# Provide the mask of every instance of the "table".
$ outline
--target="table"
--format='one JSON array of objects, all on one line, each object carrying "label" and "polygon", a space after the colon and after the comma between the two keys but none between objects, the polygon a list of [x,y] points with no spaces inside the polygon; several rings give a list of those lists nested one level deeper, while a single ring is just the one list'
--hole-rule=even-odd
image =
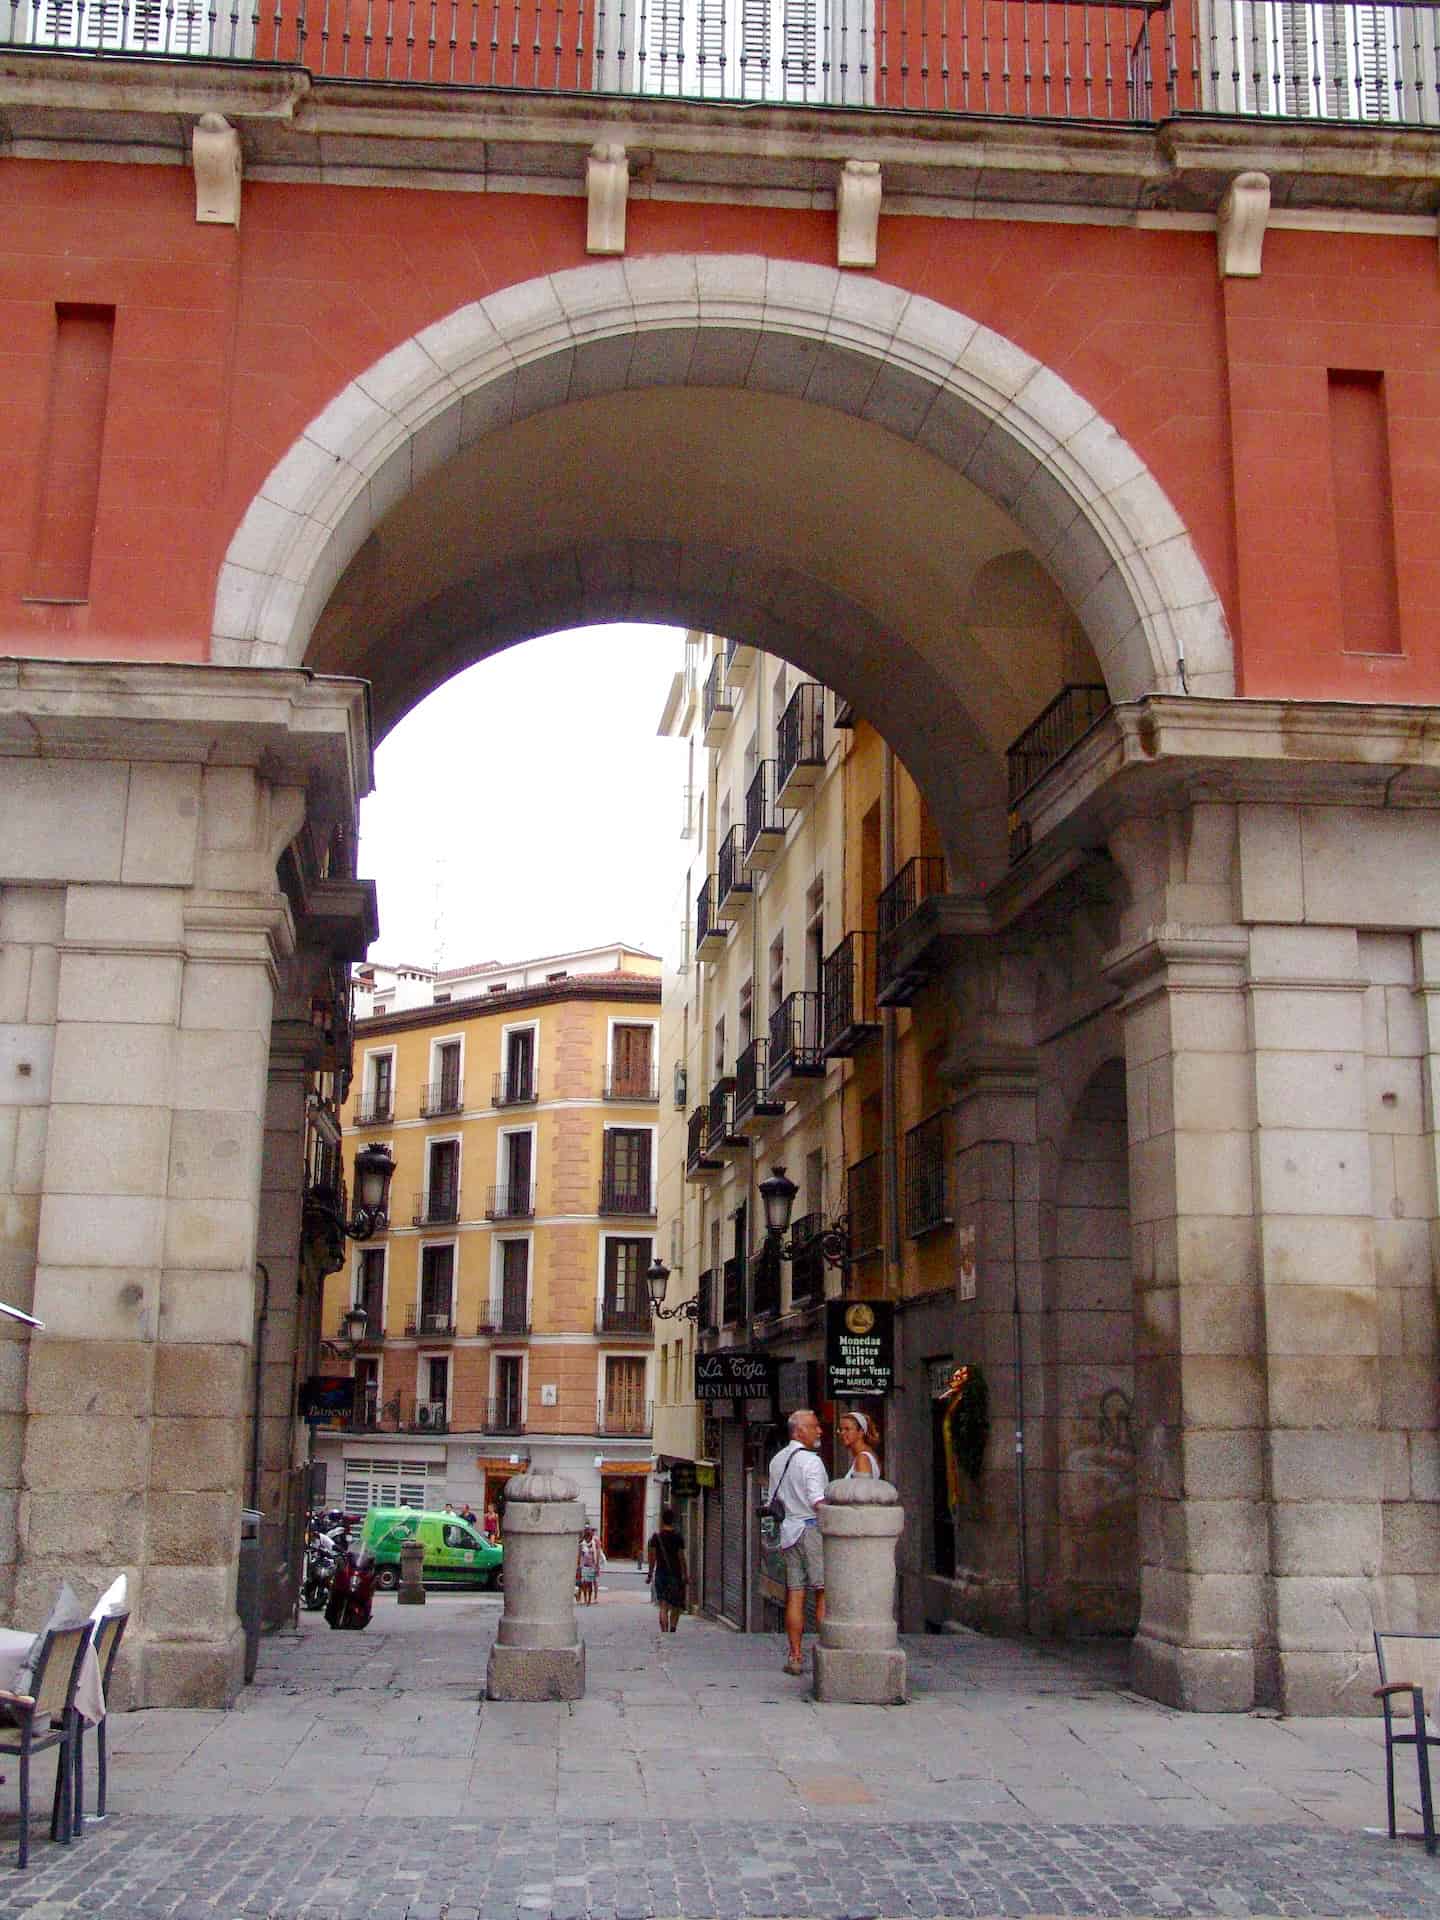
[{"label": "table", "polygon": [[[86,1723],[94,1725],[104,1718],[106,1711],[100,1673],[92,1639],[83,1657],[76,1695],[76,1706]],[[0,1628],[0,1690],[13,1691],[23,1663],[37,1636],[31,1632]]]}]

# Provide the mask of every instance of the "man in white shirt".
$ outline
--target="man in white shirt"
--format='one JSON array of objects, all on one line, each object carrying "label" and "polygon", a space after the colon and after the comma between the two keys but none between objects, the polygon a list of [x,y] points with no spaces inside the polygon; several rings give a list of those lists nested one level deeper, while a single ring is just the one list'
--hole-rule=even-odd
[{"label": "man in white shirt", "polygon": [[779,1532],[786,1573],[785,1628],[789,1649],[784,1671],[795,1676],[804,1672],[802,1646],[807,1590],[815,1592],[817,1626],[825,1616],[823,1549],[817,1513],[828,1489],[828,1475],[817,1451],[823,1430],[813,1410],[801,1408],[789,1416],[790,1441],[770,1461],[767,1501],[778,1497],[786,1513]]}]

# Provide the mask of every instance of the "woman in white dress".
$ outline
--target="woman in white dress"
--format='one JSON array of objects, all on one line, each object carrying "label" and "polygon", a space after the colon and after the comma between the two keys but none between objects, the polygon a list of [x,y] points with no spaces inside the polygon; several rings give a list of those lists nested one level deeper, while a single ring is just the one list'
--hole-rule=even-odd
[{"label": "woman in white dress", "polygon": [[879,1438],[874,1423],[864,1412],[853,1410],[842,1415],[838,1423],[837,1432],[840,1443],[850,1457],[849,1470],[840,1477],[847,1479],[859,1476],[881,1477],[880,1465],[872,1444]]}]

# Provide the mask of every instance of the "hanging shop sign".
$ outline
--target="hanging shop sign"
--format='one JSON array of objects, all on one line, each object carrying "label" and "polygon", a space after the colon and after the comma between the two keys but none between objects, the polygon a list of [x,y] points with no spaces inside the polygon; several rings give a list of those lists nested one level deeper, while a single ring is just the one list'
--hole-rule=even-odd
[{"label": "hanging shop sign", "polygon": [[736,1349],[729,1349],[718,1352],[695,1355],[695,1399],[699,1402],[750,1400],[770,1396],[773,1392],[773,1362],[769,1356]]},{"label": "hanging shop sign", "polygon": [[894,1304],[886,1301],[830,1301],[826,1313],[826,1372],[830,1399],[889,1395],[894,1385]]},{"label": "hanging shop sign", "polygon": [[355,1404],[355,1381],[350,1375],[338,1376],[311,1375],[302,1384],[300,1391],[300,1415],[313,1427],[339,1429],[350,1424]]},{"label": "hanging shop sign", "polygon": [[696,1464],[692,1461],[674,1461],[669,1470],[671,1499],[689,1499],[697,1496],[700,1484]]}]

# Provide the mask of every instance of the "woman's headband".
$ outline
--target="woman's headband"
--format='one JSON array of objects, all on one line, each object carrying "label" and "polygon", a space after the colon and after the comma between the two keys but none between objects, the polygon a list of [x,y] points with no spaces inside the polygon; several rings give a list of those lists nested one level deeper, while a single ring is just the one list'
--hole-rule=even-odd
[{"label": "woman's headband", "polygon": [[852,1420],[859,1428],[862,1438],[869,1438],[870,1423],[868,1416],[863,1412],[851,1409],[843,1417]]}]

